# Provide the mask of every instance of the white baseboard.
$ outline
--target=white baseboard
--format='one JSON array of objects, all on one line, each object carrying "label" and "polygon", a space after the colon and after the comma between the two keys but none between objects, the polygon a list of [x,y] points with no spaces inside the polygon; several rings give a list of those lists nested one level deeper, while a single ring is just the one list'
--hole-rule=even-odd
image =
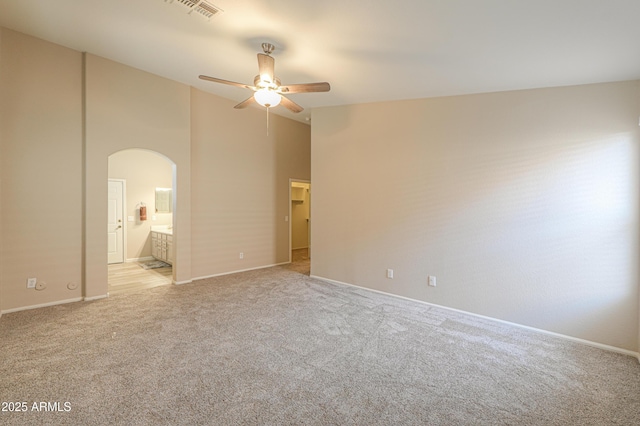
[{"label": "white baseboard", "polygon": [[148,261],[156,259],[152,256],[145,256],[147,257],[134,258],[130,258],[126,259],[125,263],[131,263]]},{"label": "white baseboard", "polygon": [[83,300],[82,296],[75,298],[56,301],[40,304],[7,309],[2,311],[1,314],[5,314],[15,312],[40,308],[52,306],[69,303],[78,302]]},{"label": "white baseboard", "polygon": [[85,297],[81,300],[86,301],[91,301],[98,300],[106,298],[108,298],[109,294],[108,293],[106,294],[97,296]]},{"label": "white baseboard", "polygon": [[599,343],[562,334],[524,325],[503,320],[478,314],[445,306],[432,303],[395,294],[360,286],[335,280],[330,279],[315,275],[310,276],[316,279],[334,284],[342,285],[361,289],[398,298],[411,301],[416,302],[430,306],[473,316],[533,331],[556,337],[605,350],[635,357],[640,363],[640,353],[617,347]]},{"label": "white baseboard", "polygon": [[227,275],[255,270],[264,269],[276,266],[278,266],[291,263],[288,261],[275,264],[266,265],[250,268],[245,269],[226,272],[210,275],[198,277],[194,277],[191,281],[201,280],[216,277]]},{"label": "white baseboard", "polygon": [[[109,297],[108,292],[107,294],[88,297],[82,297],[71,299],[63,300],[42,304],[10,309],[1,311],[0,314],[38,308],[80,301],[93,301],[103,299]],[[190,280],[180,281],[173,281],[173,284],[179,285],[191,283],[191,282],[214,277],[227,275],[254,270],[263,269],[290,263],[289,261],[285,262],[261,266],[239,270],[232,271],[200,277],[194,278]]]}]

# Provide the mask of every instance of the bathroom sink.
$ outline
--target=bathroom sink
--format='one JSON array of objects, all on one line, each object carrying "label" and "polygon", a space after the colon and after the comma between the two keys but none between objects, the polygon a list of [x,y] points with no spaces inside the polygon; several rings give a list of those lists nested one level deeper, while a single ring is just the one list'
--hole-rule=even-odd
[{"label": "bathroom sink", "polygon": [[173,231],[172,227],[169,225],[158,225],[154,226],[151,226],[151,231],[165,234],[172,235]]}]

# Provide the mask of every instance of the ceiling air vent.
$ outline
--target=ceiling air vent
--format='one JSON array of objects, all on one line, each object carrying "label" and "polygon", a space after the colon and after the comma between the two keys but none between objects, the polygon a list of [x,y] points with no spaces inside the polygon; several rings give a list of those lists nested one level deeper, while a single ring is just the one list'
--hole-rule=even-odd
[{"label": "ceiling air vent", "polygon": [[[180,3],[189,9],[188,14],[196,13],[208,19],[209,19],[222,13],[224,11],[216,6],[204,0],[177,0],[178,3]],[[171,4],[175,0],[170,0]]]}]

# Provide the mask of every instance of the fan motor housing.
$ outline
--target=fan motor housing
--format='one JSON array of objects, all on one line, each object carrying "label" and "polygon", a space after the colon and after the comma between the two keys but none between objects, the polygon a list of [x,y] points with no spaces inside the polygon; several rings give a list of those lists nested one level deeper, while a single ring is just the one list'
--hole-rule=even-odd
[{"label": "fan motor housing", "polygon": [[270,83],[262,81],[260,75],[256,75],[254,78],[254,86],[264,88],[269,88],[267,87],[275,88],[273,89],[278,88],[281,84],[280,78],[274,77],[274,83]]}]

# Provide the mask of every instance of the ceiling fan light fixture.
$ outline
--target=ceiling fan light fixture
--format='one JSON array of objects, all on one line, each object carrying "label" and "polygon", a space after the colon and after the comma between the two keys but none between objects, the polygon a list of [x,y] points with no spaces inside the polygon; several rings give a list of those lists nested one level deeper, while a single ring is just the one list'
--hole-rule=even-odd
[{"label": "ceiling fan light fixture", "polygon": [[282,86],[280,79],[275,76],[274,71],[275,62],[274,58],[270,55],[275,47],[267,42],[262,45],[264,53],[257,53],[259,74],[255,76],[253,86],[203,75],[198,76],[201,79],[248,89],[254,92],[253,96],[234,106],[237,109],[241,109],[255,103],[267,108],[267,122],[269,109],[276,106],[281,105],[293,113],[300,113],[304,109],[283,94],[307,93],[318,92],[327,92],[331,89],[328,82],[311,83],[297,84]]},{"label": "ceiling fan light fixture", "polygon": [[257,103],[264,107],[270,108],[279,105],[281,101],[281,95],[269,88],[263,88],[258,90],[254,93],[254,97]]}]

